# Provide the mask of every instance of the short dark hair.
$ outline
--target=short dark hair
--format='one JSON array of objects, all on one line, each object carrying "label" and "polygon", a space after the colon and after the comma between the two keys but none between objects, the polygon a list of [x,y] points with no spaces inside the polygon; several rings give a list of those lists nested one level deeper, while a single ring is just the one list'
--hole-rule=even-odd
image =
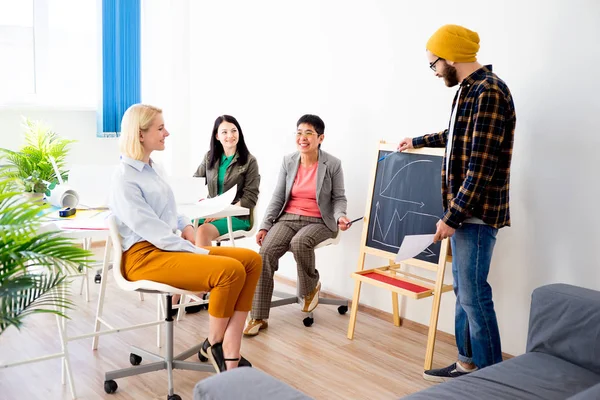
[{"label": "short dark hair", "polygon": [[227,115],[223,115],[218,117],[215,121],[212,133],[210,145],[210,149],[209,168],[212,168],[220,162],[224,150],[221,142],[216,139],[218,129],[222,122],[228,122],[234,124],[238,131],[239,137],[237,145],[237,152],[239,156],[238,160],[241,166],[242,165],[246,164],[250,153],[245,142],[241,126],[233,116]]},{"label": "short dark hair", "polygon": [[315,130],[318,135],[320,135],[324,134],[325,129],[325,125],[323,121],[319,116],[310,114],[306,114],[301,117],[300,118],[297,123],[297,127],[301,124],[305,123],[311,125]]}]

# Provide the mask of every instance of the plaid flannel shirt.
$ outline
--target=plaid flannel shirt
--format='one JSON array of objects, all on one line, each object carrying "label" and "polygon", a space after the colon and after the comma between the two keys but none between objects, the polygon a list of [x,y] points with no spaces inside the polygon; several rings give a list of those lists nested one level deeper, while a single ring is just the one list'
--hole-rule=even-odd
[{"label": "plaid flannel shirt", "polygon": [[[454,97],[453,106],[458,102],[450,155],[450,160],[445,154],[442,167],[442,195],[444,211],[443,221],[452,228],[458,228],[467,217],[476,217],[496,228],[510,225],[509,200],[509,177],[516,117],[511,93],[505,83],[492,72],[492,65],[487,65],[474,72],[461,82],[460,98]],[[441,132],[414,138],[412,143],[415,148],[424,147],[445,147],[448,135],[448,129]],[[448,178],[446,180],[446,165],[449,161]]]}]

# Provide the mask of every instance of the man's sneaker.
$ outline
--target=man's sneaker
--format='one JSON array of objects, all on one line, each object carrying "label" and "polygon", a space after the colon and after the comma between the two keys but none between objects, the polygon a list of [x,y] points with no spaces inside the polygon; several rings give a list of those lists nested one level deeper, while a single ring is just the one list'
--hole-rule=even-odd
[{"label": "man's sneaker", "polygon": [[320,282],[318,282],[316,287],[309,294],[304,297],[304,301],[302,311],[305,312],[311,312],[315,309],[318,304],[319,300],[319,295],[321,286]]},{"label": "man's sneaker", "polygon": [[259,331],[268,327],[268,322],[267,320],[255,319],[250,319],[246,324],[244,331],[243,330],[244,335],[249,336],[255,336],[259,334]]},{"label": "man's sneaker", "polygon": [[466,372],[459,371],[457,368],[457,363],[455,363],[445,368],[427,370],[423,372],[423,378],[428,381],[435,382],[444,382],[449,380],[455,378],[466,375],[477,370],[475,367],[473,370]]}]

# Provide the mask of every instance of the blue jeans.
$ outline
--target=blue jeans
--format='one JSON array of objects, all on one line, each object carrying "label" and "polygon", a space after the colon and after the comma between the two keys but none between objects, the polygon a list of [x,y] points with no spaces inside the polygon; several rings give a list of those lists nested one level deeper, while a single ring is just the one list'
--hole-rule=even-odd
[{"label": "blue jeans", "polygon": [[494,246],[496,241],[497,229],[487,225],[464,223],[451,238],[452,253],[453,257],[452,266],[454,292],[456,296],[455,327],[455,334],[459,354],[458,359],[462,362],[475,364],[479,369],[502,361],[501,344],[498,326],[492,298],[492,289],[487,280]]}]

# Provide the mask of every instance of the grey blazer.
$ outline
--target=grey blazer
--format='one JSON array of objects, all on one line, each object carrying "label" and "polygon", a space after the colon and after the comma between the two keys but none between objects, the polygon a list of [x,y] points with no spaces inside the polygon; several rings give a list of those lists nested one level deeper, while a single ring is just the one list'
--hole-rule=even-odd
[{"label": "grey blazer", "polygon": [[[334,232],[338,230],[337,222],[339,218],[346,215],[347,201],[345,194],[343,173],[341,163],[339,159],[319,149],[316,191],[317,203],[325,225]],[[292,188],[300,163],[300,153],[297,152],[284,157],[275,189],[260,229],[264,229],[268,231],[282,214],[289,200]]]}]

